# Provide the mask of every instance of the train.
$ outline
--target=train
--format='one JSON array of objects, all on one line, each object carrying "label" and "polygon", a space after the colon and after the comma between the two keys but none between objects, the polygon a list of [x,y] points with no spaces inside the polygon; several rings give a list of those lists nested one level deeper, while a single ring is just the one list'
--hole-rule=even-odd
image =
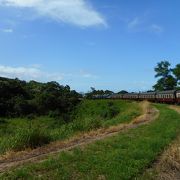
[{"label": "train", "polygon": [[180,90],[171,90],[167,91],[161,91],[153,92],[135,93],[117,94],[116,93],[109,95],[110,94],[99,95],[95,95],[94,94],[93,99],[116,99],[133,100],[147,100],[153,102],[163,103],[176,104],[180,104]]}]

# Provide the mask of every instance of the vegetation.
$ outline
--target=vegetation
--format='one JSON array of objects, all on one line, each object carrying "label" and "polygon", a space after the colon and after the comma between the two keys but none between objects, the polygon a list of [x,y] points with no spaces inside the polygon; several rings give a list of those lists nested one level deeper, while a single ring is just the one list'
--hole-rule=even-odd
[{"label": "vegetation", "polygon": [[28,179],[47,179],[51,178],[52,179],[133,179],[137,177],[141,178],[140,177],[143,172],[156,158],[158,154],[162,152],[165,147],[180,133],[180,115],[174,111],[167,108],[166,105],[155,105],[160,111],[160,115],[158,119],[147,125],[144,125],[135,129],[132,129],[113,137],[111,137],[93,144],[88,145],[86,148],[81,149],[77,148],[69,152],[64,152],[59,154],[55,159],[51,158],[43,162],[36,164],[32,164],[24,166],[18,169],[13,170],[5,173],[0,176],[1,179]]},{"label": "vegetation", "polygon": [[175,68],[173,69],[170,68],[171,64],[167,61],[162,61],[156,65],[158,66],[154,68],[156,73],[155,78],[160,77],[157,82],[153,87],[156,91],[171,90],[177,88],[178,83],[180,86],[180,64],[177,64]]},{"label": "vegetation", "polygon": [[176,66],[172,71],[176,78],[176,80],[180,86],[180,64],[177,64]]},{"label": "vegetation", "polygon": [[180,134],[178,134],[178,137],[168,147],[159,157],[156,163],[154,163],[151,167],[147,169],[139,179],[145,180],[144,179],[148,180],[163,179],[167,179],[177,180],[179,179],[180,165]]},{"label": "vegetation", "polygon": [[142,112],[137,102],[120,101],[120,100],[115,101],[107,100],[85,100],[80,103],[77,106],[72,112],[69,121],[64,121],[65,118],[49,115],[51,116],[43,116],[39,117],[29,116],[25,118],[9,118],[11,119],[0,118],[0,153],[3,153],[9,150],[22,150],[29,147],[32,148],[48,143],[49,141],[62,140],[81,132],[88,131],[102,127],[106,127],[124,122],[128,122],[133,118],[137,116]]},{"label": "vegetation", "polygon": [[113,94],[113,91],[107,90],[103,91],[105,90],[97,90],[93,87],[91,87],[91,91],[87,93],[86,94],[86,98],[90,99],[95,95],[109,95]]},{"label": "vegetation", "polygon": [[12,136],[8,138],[4,139],[4,141],[1,145],[1,151],[6,150],[6,149],[18,151],[23,150],[27,148],[35,148],[42,145],[47,144],[51,141],[51,138],[48,133],[38,128],[32,128],[30,129],[18,129],[16,132],[15,136]]},{"label": "vegetation", "polygon": [[48,115],[49,113],[54,114],[58,116],[68,115],[75,107],[78,104],[80,95],[75,91],[70,90],[70,86],[62,86],[55,82],[41,83],[34,81],[27,82],[18,80],[19,79],[15,79],[1,78],[0,76],[0,116],[9,117],[17,117],[31,115],[33,114],[38,115]]}]

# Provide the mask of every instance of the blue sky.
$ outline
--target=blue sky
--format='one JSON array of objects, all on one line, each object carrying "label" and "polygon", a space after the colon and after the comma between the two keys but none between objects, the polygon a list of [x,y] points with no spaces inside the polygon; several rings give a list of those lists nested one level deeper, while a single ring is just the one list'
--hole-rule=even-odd
[{"label": "blue sky", "polygon": [[118,91],[124,89],[131,91],[144,91],[150,89],[155,82],[154,73],[154,66],[160,61],[165,59],[170,61],[173,66],[180,62],[180,28],[179,13],[180,1],[176,0],[172,1],[154,0],[139,0],[135,1],[131,0],[63,0],[0,0],[0,76],[12,77],[16,77],[27,80],[34,79],[38,81],[50,81],[55,80],[64,85],[68,84],[74,89],[81,91],[87,91],[92,87],[99,89],[110,89],[114,91]]}]

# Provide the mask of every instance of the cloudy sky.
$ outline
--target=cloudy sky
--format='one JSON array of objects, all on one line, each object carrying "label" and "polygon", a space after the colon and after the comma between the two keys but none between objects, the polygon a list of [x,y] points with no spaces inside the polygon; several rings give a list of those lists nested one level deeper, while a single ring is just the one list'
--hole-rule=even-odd
[{"label": "cloudy sky", "polygon": [[116,91],[123,89],[131,91],[141,91],[150,89],[155,82],[153,69],[157,62],[165,59],[170,61],[174,65],[180,62],[180,23],[179,19],[180,15],[179,10],[180,4],[180,0],[157,0],[135,0],[137,1],[129,0],[61,0],[0,0],[0,76],[30,80],[32,79],[45,82],[55,80],[64,85],[68,84],[74,89],[81,91],[86,91],[93,87],[100,89],[110,89]]}]

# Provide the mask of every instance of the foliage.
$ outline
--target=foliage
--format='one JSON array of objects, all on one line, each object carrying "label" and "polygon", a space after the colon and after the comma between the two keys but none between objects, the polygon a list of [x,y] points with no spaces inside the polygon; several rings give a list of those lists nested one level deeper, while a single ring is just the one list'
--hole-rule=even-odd
[{"label": "foliage", "polygon": [[162,91],[167,90],[171,90],[175,89],[175,88],[177,84],[177,83],[173,76],[170,75],[166,78],[161,78],[156,82],[158,83],[153,86],[155,90]]},{"label": "foliage", "polygon": [[67,114],[71,112],[75,107],[78,103],[81,95],[74,91],[70,90],[70,86],[62,86],[56,82],[41,83],[34,81],[27,82],[16,79],[0,78],[0,116],[6,116],[13,117],[26,116],[30,114],[47,115],[50,111],[54,111],[59,113],[59,115],[67,113]]},{"label": "foliage", "polygon": [[167,61],[162,61],[158,63],[154,70],[155,70],[156,74],[155,77],[158,78],[159,78],[157,82],[153,87],[156,91],[171,90],[175,89],[176,88],[180,78],[180,64],[179,64],[173,69],[170,68],[171,64]]},{"label": "foliage", "polygon": [[113,94],[113,91],[107,90],[103,91],[105,90],[96,90],[95,88],[91,87],[91,91],[87,93],[86,92],[86,96],[85,94],[86,98],[90,99],[95,95],[109,95]]},{"label": "foliage", "polygon": [[49,134],[38,127],[34,128],[26,129],[19,129],[17,130],[15,135],[13,136],[12,136],[4,141],[1,142],[1,148],[2,146],[1,153],[8,150],[13,150],[18,151],[23,150],[27,148],[35,148],[41,146],[45,144],[48,144],[51,140],[51,138]]},{"label": "foliage", "polygon": [[158,119],[149,124],[133,129],[127,131],[119,134],[115,136],[97,142],[89,145],[81,149],[77,148],[69,152],[63,152],[58,155],[57,158],[50,158],[45,161],[39,163],[26,165],[20,168],[17,168],[13,170],[0,175],[0,179],[23,179],[28,177],[30,179],[100,179],[137,179],[143,172],[147,167],[151,166],[154,161],[158,156],[172,140],[176,137],[179,132],[180,126],[180,116],[174,111],[167,108],[163,105],[156,105],[160,110],[160,115]]},{"label": "foliage", "polygon": [[[138,102],[132,102],[117,100],[118,101],[104,100],[82,100],[73,111],[70,117],[71,121],[65,121],[66,118],[55,114],[50,113],[48,116],[37,117],[32,114],[28,115],[28,117],[24,118],[18,118],[4,119],[0,120],[0,153],[3,153],[13,148],[14,150],[16,146],[25,147],[18,144],[27,144],[23,137],[21,141],[21,136],[17,134],[22,134],[29,130],[27,129],[39,129],[44,132],[49,136],[51,141],[62,140],[73,136],[77,133],[93,130],[102,127],[108,127],[112,125],[120,124],[121,123],[128,122],[139,115],[141,114],[140,108]],[[102,112],[109,112],[111,108],[118,110],[118,114],[111,116],[107,117],[102,117]],[[16,143],[14,146],[13,143],[14,139],[20,139],[16,142],[25,142],[23,143]],[[26,139],[28,137],[23,135]]]},{"label": "foliage", "polygon": [[119,94],[125,94],[129,93],[125,90],[121,90],[121,91],[117,93]]},{"label": "foliage", "polygon": [[180,64],[177,64],[175,68],[172,70],[174,75],[175,75],[177,81],[180,86]]}]

